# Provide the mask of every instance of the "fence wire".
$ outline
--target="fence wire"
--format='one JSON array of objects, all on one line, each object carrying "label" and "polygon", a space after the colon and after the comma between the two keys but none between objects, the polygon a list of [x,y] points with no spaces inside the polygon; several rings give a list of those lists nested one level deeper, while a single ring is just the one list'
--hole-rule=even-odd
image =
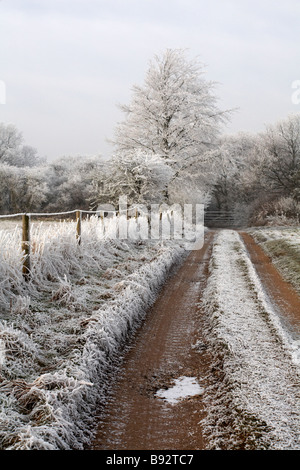
[{"label": "fence wire", "polygon": [[[75,214],[78,212],[86,214],[99,214],[103,213],[108,214],[117,214],[120,212],[119,210],[111,210],[101,209],[93,211],[74,209],[76,210],[62,212],[58,212],[48,213],[47,212],[41,213],[27,212],[12,214],[4,214],[0,215],[0,219],[8,218],[21,217],[25,215],[29,216],[30,218],[31,216],[38,217],[49,216],[49,217]],[[137,210],[140,212],[144,212],[137,206],[133,207],[131,207],[127,210],[131,211],[133,210]],[[127,212],[122,210],[121,211],[122,212]]]}]

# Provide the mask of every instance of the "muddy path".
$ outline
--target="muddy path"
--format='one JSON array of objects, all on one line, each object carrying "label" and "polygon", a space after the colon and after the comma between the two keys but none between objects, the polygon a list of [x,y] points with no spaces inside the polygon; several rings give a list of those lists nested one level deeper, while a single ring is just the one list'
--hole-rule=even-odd
[{"label": "muddy path", "polygon": [[[89,450],[204,450],[209,447],[203,434],[201,419],[205,417],[204,395],[200,393],[172,404],[157,396],[158,391],[169,389],[174,384],[174,380],[183,377],[195,378],[201,388],[207,387],[206,378],[211,372],[212,359],[206,345],[204,333],[205,312],[201,310],[201,295],[206,286],[211,253],[216,230],[206,233],[204,246],[201,250],[192,252],[171,278],[166,283],[153,307],[148,314],[142,326],[136,333],[131,345],[125,353],[119,372],[103,409],[99,411],[97,431]],[[289,284],[284,281],[268,257],[247,232],[239,232],[255,268],[269,297],[287,326],[300,330],[300,298]]]},{"label": "muddy path", "polygon": [[[208,353],[205,348],[205,338],[201,338],[201,312],[197,306],[206,283],[208,267],[214,234],[211,232],[206,235],[204,246],[201,250],[192,252],[170,280],[165,285],[158,299],[149,313],[145,322],[134,338],[134,345],[125,356],[118,380],[105,408],[99,418],[99,423],[95,439],[91,446],[91,450],[163,450],[178,449],[199,450],[205,448],[205,442],[199,422],[204,415],[204,407],[201,394],[185,399],[174,405],[155,395],[157,391],[172,386],[174,379],[184,376],[196,378],[200,386],[205,388],[204,378],[207,373],[209,364]],[[202,350],[192,348],[198,340],[203,343]]]}]

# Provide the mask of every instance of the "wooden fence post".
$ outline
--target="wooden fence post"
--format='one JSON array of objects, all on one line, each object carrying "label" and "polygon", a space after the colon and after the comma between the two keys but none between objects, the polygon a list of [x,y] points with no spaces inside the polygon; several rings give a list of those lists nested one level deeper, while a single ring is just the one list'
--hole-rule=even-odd
[{"label": "wooden fence post", "polygon": [[76,211],[76,239],[79,246],[81,243],[81,211]]},{"label": "wooden fence post", "polygon": [[23,263],[22,271],[25,281],[29,281],[30,279],[30,267],[31,269],[30,262],[30,218],[27,214],[23,214],[22,217],[22,251],[24,252]]}]

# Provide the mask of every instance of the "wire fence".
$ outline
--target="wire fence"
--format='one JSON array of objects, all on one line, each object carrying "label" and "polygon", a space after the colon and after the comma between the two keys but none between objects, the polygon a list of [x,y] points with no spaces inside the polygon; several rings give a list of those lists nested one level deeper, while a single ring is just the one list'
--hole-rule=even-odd
[{"label": "wire fence", "polygon": [[[75,210],[60,212],[38,213],[29,213],[29,212],[10,214],[0,215],[0,220],[21,218],[21,225],[22,229],[21,242],[23,256],[22,261],[22,270],[23,276],[26,281],[29,281],[31,277],[31,222],[32,218],[47,218],[51,217],[58,218],[70,216],[75,216],[76,226],[76,230],[75,235],[77,244],[80,245],[82,240],[81,235],[81,229],[82,217],[83,215],[90,216],[97,216],[102,220],[104,229],[105,231],[104,218],[110,215],[118,217],[120,215],[124,215],[128,218],[133,218],[138,219],[139,215],[148,215],[139,206],[135,206],[123,211],[103,208],[94,211],[82,210]],[[162,218],[162,212],[159,217]]]},{"label": "wire fence", "polygon": [[[31,274],[31,238],[30,234],[31,230],[31,220],[34,218],[58,218],[74,216],[76,225],[75,234],[76,242],[79,246],[82,240],[81,233],[83,215],[90,216],[97,216],[103,221],[103,228],[105,232],[104,217],[111,216],[117,217],[121,215],[125,215],[127,219],[133,218],[137,219],[141,216],[147,216],[149,225],[151,216],[143,210],[142,206],[132,206],[124,210],[116,210],[108,209],[102,207],[92,211],[75,209],[70,211],[42,213],[20,213],[0,215],[0,219],[14,219],[21,218],[22,236],[21,242],[23,256],[22,261],[22,270],[23,276],[26,281],[30,280]],[[228,211],[204,211],[204,225],[208,227],[232,227],[236,225],[236,221],[232,213]],[[158,216],[161,222],[164,212],[170,220],[173,215],[173,210],[164,210],[160,207]]]}]

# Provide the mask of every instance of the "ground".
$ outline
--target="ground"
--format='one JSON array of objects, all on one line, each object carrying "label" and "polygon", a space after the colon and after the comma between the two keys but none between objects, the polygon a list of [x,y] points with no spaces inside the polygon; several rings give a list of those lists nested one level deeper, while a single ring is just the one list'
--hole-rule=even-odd
[{"label": "ground", "polygon": [[[299,341],[293,327],[299,326],[300,300],[289,284],[284,281],[270,263],[266,263],[265,255],[249,234],[223,231],[218,233],[208,232],[203,250],[192,254],[167,283],[125,357],[121,374],[99,416],[99,424],[92,448],[97,449],[279,449],[299,448]],[[181,377],[196,378],[201,390],[174,404],[157,397],[157,391],[171,390],[175,380]],[[259,267],[260,279],[253,270],[253,262]],[[262,290],[261,278],[268,291]],[[281,295],[278,303],[278,287]]]},{"label": "ground", "polygon": [[[299,362],[299,326],[300,304],[297,277],[299,273],[299,229],[252,229],[240,233],[234,230],[207,231],[203,250],[187,253],[179,243],[111,240],[99,237],[99,220],[93,219],[83,224],[82,245],[76,245],[73,224],[67,223],[55,228],[37,226],[33,236],[33,281],[27,286],[22,279],[18,233],[0,229],[1,264],[0,377],[0,441],[3,449],[235,449],[299,449]],[[176,384],[181,387],[181,396],[174,402],[167,399]]]}]

